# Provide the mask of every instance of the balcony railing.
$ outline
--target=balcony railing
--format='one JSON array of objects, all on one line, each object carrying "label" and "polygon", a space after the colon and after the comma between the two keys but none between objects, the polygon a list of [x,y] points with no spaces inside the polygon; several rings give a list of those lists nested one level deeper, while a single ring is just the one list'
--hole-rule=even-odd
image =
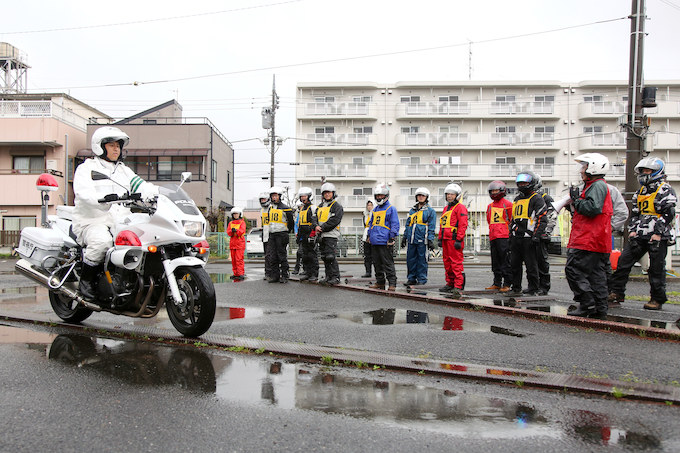
[{"label": "balcony railing", "polygon": [[592,144],[595,146],[616,146],[625,145],[626,141],[626,136],[624,133],[620,133],[616,133],[606,134],[598,134],[592,135]]},{"label": "balcony railing", "polygon": [[305,115],[318,115],[322,116],[333,115],[369,115],[370,103],[366,102],[348,102],[344,103],[326,102],[313,102],[305,104]]},{"label": "balcony railing", "polygon": [[470,176],[471,173],[469,165],[464,165],[454,164],[450,165],[444,164],[411,164],[402,167],[405,173],[405,177],[415,177],[419,178],[426,177],[465,177]]},{"label": "balcony railing", "polygon": [[87,119],[83,118],[69,110],[51,101],[11,101],[5,100],[0,102],[0,118],[32,118],[51,117],[70,125],[84,132],[88,123]]},{"label": "balcony railing", "polygon": [[400,103],[397,108],[400,113],[407,116],[429,116],[452,115],[469,115],[473,113],[477,115],[522,114],[534,115],[543,114],[554,114],[554,102],[550,101],[528,101],[522,102],[490,101],[454,101],[432,102],[418,101],[416,102],[410,102]]},{"label": "balcony railing", "polygon": [[488,176],[493,177],[514,177],[519,173],[523,171],[532,171],[543,177],[553,177],[554,166],[550,164],[497,164],[490,166]]},{"label": "balcony railing", "polygon": [[466,145],[470,144],[470,137],[468,133],[410,133],[404,134],[405,138],[405,142],[407,145],[418,146],[437,146]]},{"label": "balcony railing", "polygon": [[493,145],[505,145],[514,146],[518,145],[541,146],[551,146],[554,142],[554,133],[491,133],[489,137],[489,143]]},{"label": "balcony railing", "polygon": [[556,134],[552,133],[478,133],[423,133],[408,133],[400,134],[398,141],[398,146],[448,147],[449,146],[520,146],[535,147],[543,146],[554,147]]},{"label": "balcony railing", "polygon": [[322,133],[316,133],[312,134],[307,134],[304,145],[309,146],[368,146],[370,143],[372,134],[362,133],[336,134]]},{"label": "balcony railing", "polygon": [[368,165],[364,164],[308,164],[304,166],[305,176],[308,177],[319,177],[323,176],[328,177],[368,177]]}]

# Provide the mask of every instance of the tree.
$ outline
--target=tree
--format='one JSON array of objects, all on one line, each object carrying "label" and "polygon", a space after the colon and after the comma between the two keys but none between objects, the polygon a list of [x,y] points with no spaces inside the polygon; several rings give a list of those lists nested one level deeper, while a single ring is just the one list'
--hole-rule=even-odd
[{"label": "tree", "polygon": [[225,226],[224,222],[225,222],[226,209],[217,207],[207,207],[201,209],[209,225],[209,232],[217,232],[224,231]]}]

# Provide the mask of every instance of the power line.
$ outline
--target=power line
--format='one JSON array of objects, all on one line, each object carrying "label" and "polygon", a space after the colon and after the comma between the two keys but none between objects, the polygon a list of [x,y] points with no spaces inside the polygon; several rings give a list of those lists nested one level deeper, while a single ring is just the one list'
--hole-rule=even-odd
[{"label": "power line", "polygon": [[[226,72],[152,81],[139,81],[120,83],[114,83],[98,85],[89,85],[70,87],[62,87],[44,88],[47,89],[77,89],[149,85],[202,79],[264,71],[269,71],[294,67],[332,63],[396,55],[454,48],[469,45],[470,41],[461,43],[430,47],[372,54],[314,61],[271,66]],[[628,17],[619,17],[616,18],[591,22],[577,25],[569,26],[546,30],[475,41],[474,44],[483,44],[526,37],[534,36],[607,23],[628,19]]]},{"label": "power line", "polygon": [[140,24],[156,22],[176,20],[190,18],[219,14],[244,11],[282,5],[304,1],[302,0],[290,0],[274,3],[261,5],[257,5],[225,10],[168,17],[133,21],[116,23],[108,23],[93,25],[89,25],[47,29],[6,32],[2,32],[2,34],[14,35],[23,34],[48,33],[53,32],[71,31],[96,28],[98,29],[106,27],[115,27]]}]

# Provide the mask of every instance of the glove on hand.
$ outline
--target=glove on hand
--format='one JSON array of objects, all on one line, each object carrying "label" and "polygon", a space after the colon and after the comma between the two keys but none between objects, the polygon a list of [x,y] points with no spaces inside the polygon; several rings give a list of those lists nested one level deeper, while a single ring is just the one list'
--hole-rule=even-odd
[{"label": "glove on hand", "polygon": [[539,243],[541,239],[539,238],[541,237],[533,235],[531,239],[533,243]]},{"label": "glove on hand", "polygon": [[237,231],[237,228],[233,228],[233,226],[231,229],[232,233],[235,233],[233,234],[237,233],[238,229]]},{"label": "glove on hand", "polygon": [[577,186],[571,186],[569,190],[570,196],[573,202],[580,198],[580,188]]},{"label": "glove on hand", "polygon": [[119,196],[117,194],[113,193],[114,194],[108,194],[104,197],[104,201],[107,202],[111,202],[119,200]]},{"label": "glove on hand", "polygon": [[442,246],[442,239],[440,238],[437,243],[439,248],[443,247]]},{"label": "glove on hand", "polygon": [[463,244],[462,241],[456,240],[455,240],[454,244],[454,248],[457,250],[461,250],[463,248]]},{"label": "glove on hand", "polygon": [[435,247],[433,240],[428,240],[427,247],[428,245],[428,250],[432,251],[433,249],[434,251]]},{"label": "glove on hand", "polygon": [[401,248],[405,248],[407,243],[407,241],[406,236],[402,236],[401,243]]}]

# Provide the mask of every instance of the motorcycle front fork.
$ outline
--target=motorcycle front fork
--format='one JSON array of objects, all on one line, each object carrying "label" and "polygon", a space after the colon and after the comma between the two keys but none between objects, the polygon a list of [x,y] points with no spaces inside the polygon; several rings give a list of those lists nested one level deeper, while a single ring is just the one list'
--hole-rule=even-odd
[{"label": "motorcycle front fork", "polygon": [[175,305],[180,306],[183,302],[178,286],[174,271],[171,266],[171,261],[165,252],[164,248],[160,247],[159,250],[161,254],[162,258],[162,264],[164,268],[165,273],[169,288]]}]

